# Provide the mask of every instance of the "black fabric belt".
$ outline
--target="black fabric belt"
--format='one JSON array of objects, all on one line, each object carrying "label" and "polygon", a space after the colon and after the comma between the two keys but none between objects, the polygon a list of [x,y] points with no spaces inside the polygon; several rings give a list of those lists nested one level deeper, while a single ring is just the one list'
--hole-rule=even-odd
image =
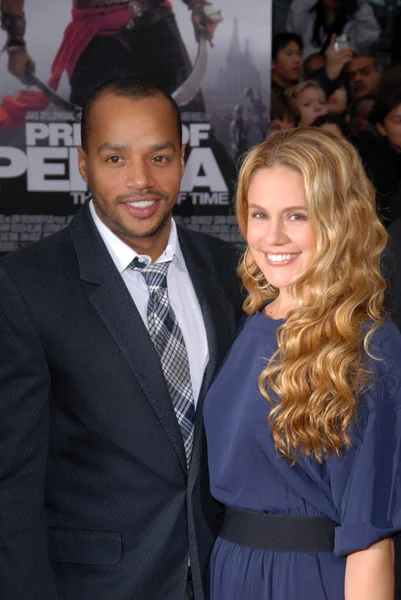
[{"label": "black fabric belt", "polygon": [[286,552],[332,552],[334,548],[334,536],[337,523],[324,516],[312,517],[285,516],[239,510],[229,506],[225,506],[224,524],[219,536],[226,541],[247,547],[269,551]]}]

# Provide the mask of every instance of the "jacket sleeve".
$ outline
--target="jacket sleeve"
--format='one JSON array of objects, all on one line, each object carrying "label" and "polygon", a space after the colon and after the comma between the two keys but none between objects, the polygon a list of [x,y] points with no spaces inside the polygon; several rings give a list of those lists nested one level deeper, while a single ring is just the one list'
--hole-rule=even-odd
[{"label": "jacket sleeve", "polygon": [[363,5],[353,14],[353,18],[349,21],[346,27],[346,30],[350,38],[351,46],[358,52],[363,52],[368,50],[369,45],[378,40],[381,32],[381,28],[377,21],[371,6],[365,1]]},{"label": "jacket sleeve", "polygon": [[0,600],[57,600],[55,583],[47,552],[47,529],[44,514],[44,493],[49,431],[48,401],[50,390],[50,376],[42,346],[35,326],[19,290],[4,270],[0,267],[0,490]]},{"label": "jacket sleeve", "polygon": [[316,0],[293,0],[288,11],[286,23],[286,30],[301,35],[303,34],[310,20],[314,18],[314,15],[310,11],[316,4]]}]

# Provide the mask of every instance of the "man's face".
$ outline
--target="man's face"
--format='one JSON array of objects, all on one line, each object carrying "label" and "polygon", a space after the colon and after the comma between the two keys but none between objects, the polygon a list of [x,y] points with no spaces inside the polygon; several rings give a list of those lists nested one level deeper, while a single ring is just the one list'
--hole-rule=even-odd
[{"label": "man's face", "polygon": [[377,127],[379,133],[386,137],[388,142],[393,149],[398,152],[401,152],[401,104],[391,110],[386,116],[382,124],[378,122]]},{"label": "man's face", "polygon": [[86,151],[79,148],[79,168],[82,176],[88,183],[93,199],[94,206],[99,217],[116,235],[133,248],[142,247],[145,240],[152,241],[169,231],[172,212],[179,190],[184,168],[184,149],[181,145],[174,111],[168,100],[161,95],[135,100],[106,93],[96,99],[89,116],[89,132]]},{"label": "man's face", "polygon": [[366,95],[375,94],[380,83],[381,75],[376,68],[376,63],[374,58],[369,56],[360,56],[354,58],[346,67],[346,72],[348,77],[353,98],[357,98]]},{"label": "man's face", "polygon": [[291,41],[277,52],[276,58],[272,63],[272,69],[273,75],[277,81],[283,85],[291,85],[295,83],[299,80],[302,64],[302,56],[301,49],[295,41]]}]

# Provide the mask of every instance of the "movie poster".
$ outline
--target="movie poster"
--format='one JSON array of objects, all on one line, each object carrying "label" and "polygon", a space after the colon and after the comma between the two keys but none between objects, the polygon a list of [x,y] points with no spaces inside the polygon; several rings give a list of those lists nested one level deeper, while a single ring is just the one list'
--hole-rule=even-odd
[{"label": "movie poster", "polygon": [[[187,145],[185,173],[175,211],[176,221],[193,229],[216,235],[230,242],[238,242],[240,238],[233,215],[232,202],[238,160],[249,147],[263,139],[268,134],[271,49],[271,0],[215,0],[207,7],[216,22],[212,44],[201,36],[197,42],[188,5],[183,0],[172,0],[170,7],[188,65],[188,70],[173,93],[180,105],[184,128],[184,141]],[[0,138],[0,252],[5,253],[46,236],[66,226],[76,211],[88,199],[88,190],[77,169],[77,147],[80,143],[80,113],[79,78],[91,77],[91,71],[86,75],[81,63],[87,42],[86,34],[93,36],[94,19],[86,19],[87,31],[70,32],[72,1],[68,0],[26,0],[25,5],[27,49],[35,64],[30,86],[25,86],[7,70],[7,53],[0,54],[0,97],[2,104]],[[66,68],[59,77],[58,85],[50,79],[55,56],[66,62],[73,60],[78,65],[72,73]],[[140,44],[140,33],[133,18],[123,29],[122,44]],[[124,4],[124,10],[134,12],[143,9],[143,0]],[[158,25],[157,17],[149,12],[149,32]],[[115,60],[116,75],[120,74],[120,58],[112,52],[109,60]],[[109,18],[107,27],[122,30],[120,20],[113,25]],[[60,51],[62,42],[69,34],[71,39]],[[6,36],[3,30],[0,34],[0,43],[4,44]],[[21,97],[25,113],[21,120]],[[145,48],[141,56],[151,56]],[[170,48],[170,42],[166,41],[166,53]]]}]

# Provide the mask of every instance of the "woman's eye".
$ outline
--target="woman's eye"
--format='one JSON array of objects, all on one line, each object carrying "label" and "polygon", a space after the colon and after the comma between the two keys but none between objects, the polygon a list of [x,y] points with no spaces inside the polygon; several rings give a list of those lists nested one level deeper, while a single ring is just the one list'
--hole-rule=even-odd
[{"label": "woman's eye", "polygon": [[303,220],[307,220],[307,216],[305,214],[299,213],[294,213],[289,216],[290,220],[296,220],[294,221]]}]

